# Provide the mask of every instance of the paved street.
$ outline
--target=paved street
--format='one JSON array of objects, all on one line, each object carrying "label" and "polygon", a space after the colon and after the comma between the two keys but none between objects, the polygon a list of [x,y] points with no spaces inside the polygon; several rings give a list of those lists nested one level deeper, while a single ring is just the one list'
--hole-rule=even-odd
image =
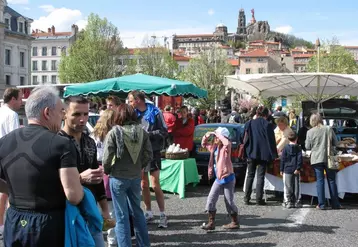
[{"label": "paved street", "polygon": [[[209,186],[200,186],[195,189],[189,188],[191,192],[187,193],[188,198],[182,200],[174,195],[166,194],[166,200],[167,212],[170,216],[170,224],[168,229],[162,230],[158,230],[155,225],[150,225],[150,235],[152,246],[191,246],[195,247],[206,246],[218,246],[222,247],[235,246],[244,246],[267,247],[273,246],[284,247],[292,247],[313,246],[317,247],[344,246],[350,247],[356,246],[358,230],[358,204],[343,205],[348,209],[339,211],[328,210],[326,211],[319,211],[313,208],[291,209],[283,209],[278,202],[270,200],[268,206],[243,206],[243,189],[237,189],[236,197],[236,201],[240,208],[241,212],[241,229],[237,231],[226,231],[219,227],[229,220],[225,214],[225,206],[223,200],[218,202],[217,230],[211,233],[206,233],[198,227],[207,219],[204,213],[205,200],[209,190]],[[154,202],[155,210],[157,208]]]},{"label": "paved street", "polygon": [[[300,247],[304,246],[325,247],[332,247],[336,246],[345,247],[351,247],[356,246],[358,230],[358,202],[351,200],[343,205],[348,209],[337,211],[330,210],[324,211],[319,211],[313,208],[291,209],[282,209],[280,203],[269,197],[268,206],[244,206],[242,189],[237,188],[236,199],[237,204],[240,208],[241,218],[241,229],[236,231],[226,231],[221,228],[222,225],[229,221],[225,213],[225,206],[221,197],[218,204],[217,225],[217,229],[213,232],[207,233],[200,229],[200,225],[208,218],[203,212],[207,195],[209,191],[209,186],[199,186],[195,188],[188,187],[187,199],[179,199],[178,195],[165,194],[167,211],[170,223],[168,229],[158,229],[156,224],[149,225],[150,237],[153,246],[214,247],[227,247],[232,246],[255,247]],[[158,212],[157,206],[155,201],[153,201],[153,208],[156,213]],[[0,247],[3,246],[1,242]]]}]

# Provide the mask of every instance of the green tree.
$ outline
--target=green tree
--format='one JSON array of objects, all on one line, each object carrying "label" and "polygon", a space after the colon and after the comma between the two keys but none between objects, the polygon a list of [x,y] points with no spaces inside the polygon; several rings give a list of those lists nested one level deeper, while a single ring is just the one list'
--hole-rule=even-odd
[{"label": "green tree", "polygon": [[[339,41],[335,37],[331,40],[322,42],[320,55],[319,60],[319,71],[322,72],[332,73],[351,74],[358,74],[358,66],[354,59],[353,55],[349,52],[343,47],[339,45]],[[311,58],[307,66],[307,71],[312,72],[317,72],[318,68],[318,54],[317,54]]]},{"label": "green tree", "polygon": [[162,77],[174,79],[178,76],[179,72],[178,68],[178,64],[173,58],[170,53],[168,49],[165,48],[158,45],[152,46],[145,48],[136,49],[134,52],[134,59],[128,59],[128,63],[125,69],[124,74],[130,74],[141,73],[149,75]]},{"label": "green tree", "polygon": [[209,50],[201,53],[198,57],[191,59],[188,66],[184,71],[181,76],[182,79],[193,83],[199,87],[208,90],[208,98],[196,100],[196,102],[200,108],[209,109],[214,107],[217,100],[221,99],[224,95],[225,91],[225,87],[223,86],[224,78],[225,76],[230,74],[232,70],[231,66],[228,62],[226,53],[221,49],[213,48]]},{"label": "green tree", "polygon": [[120,38],[118,29],[110,22],[106,18],[102,19],[97,15],[92,13],[88,18],[88,24],[85,29],[80,32],[75,42],[69,50],[68,56],[63,53],[59,67],[59,75],[61,83],[77,83],[94,81],[113,77],[119,74],[121,69],[118,65],[117,59],[123,52],[122,43]]},{"label": "green tree", "polygon": [[260,100],[264,106],[271,110],[272,110],[273,106],[277,99],[277,97],[266,97],[268,98],[263,98]]},{"label": "green tree", "polygon": [[229,46],[233,48],[238,50],[239,49],[245,49],[246,47],[246,46],[245,42],[241,41],[234,41],[230,40],[228,43]]},{"label": "green tree", "polygon": [[294,48],[298,46],[304,46],[308,48],[314,48],[314,44],[301,38],[297,37],[293,35],[280,33],[278,32],[270,32],[266,37],[267,40],[274,40],[281,41],[283,45],[290,47],[290,48]]}]

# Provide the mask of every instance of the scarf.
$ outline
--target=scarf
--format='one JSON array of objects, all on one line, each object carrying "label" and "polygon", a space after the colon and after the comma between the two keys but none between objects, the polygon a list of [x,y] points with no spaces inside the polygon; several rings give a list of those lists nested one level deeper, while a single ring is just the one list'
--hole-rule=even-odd
[{"label": "scarf", "polygon": [[148,122],[151,126],[152,125],[155,123],[155,118],[158,114],[159,113],[159,109],[152,104],[146,103],[146,108],[147,108],[145,112],[144,113],[136,109],[137,117],[140,118],[143,116],[144,120]]}]

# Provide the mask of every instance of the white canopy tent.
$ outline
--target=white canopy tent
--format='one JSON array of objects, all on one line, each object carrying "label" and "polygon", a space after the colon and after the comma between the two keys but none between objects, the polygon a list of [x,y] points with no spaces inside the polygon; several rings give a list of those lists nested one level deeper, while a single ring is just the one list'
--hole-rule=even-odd
[{"label": "white canopy tent", "polygon": [[272,96],[276,97],[281,96],[306,95],[310,97],[313,102],[321,103],[329,99],[342,95],[358,95],[358,74],[343,74],[321,73],[273,73],[271,74],[255,74],[237,75],[225,76],[225,85],[230,88],[238,89],[249,94],[261,97],[268,97]]}]

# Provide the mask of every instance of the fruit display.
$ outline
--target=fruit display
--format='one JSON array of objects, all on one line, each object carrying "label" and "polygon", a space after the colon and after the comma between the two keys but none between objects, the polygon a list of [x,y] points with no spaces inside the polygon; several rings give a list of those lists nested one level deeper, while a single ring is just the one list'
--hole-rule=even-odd
[{"label": "fruit display", "polygon": [[347,138],[343,138],[343,140],[338,142],[337,147],[340,148],[356,148],[356,141],[355,139],[350,137],[345,137]]},{"label": "fruit display", "polygon": [[[304,156],[303,159],[303,165],[301,170],[300,179],[302,183],[311,183],[316,181],[315,173],[313,168],[310,163],[310,159],[309,158]],[[271,164],[267,167],[267,173],[282,178],[280,174],[280,159],[277,159]],[[351,159],[339,159],[339,162],[340,166],[339,170],[341,170],[345,169],[345,168],[355,164],[358,162],[358,156],[354,155],[354,157],[357,157],[357,160]],[[347,155],[343,155],[342,157],[348,157]]]}]

